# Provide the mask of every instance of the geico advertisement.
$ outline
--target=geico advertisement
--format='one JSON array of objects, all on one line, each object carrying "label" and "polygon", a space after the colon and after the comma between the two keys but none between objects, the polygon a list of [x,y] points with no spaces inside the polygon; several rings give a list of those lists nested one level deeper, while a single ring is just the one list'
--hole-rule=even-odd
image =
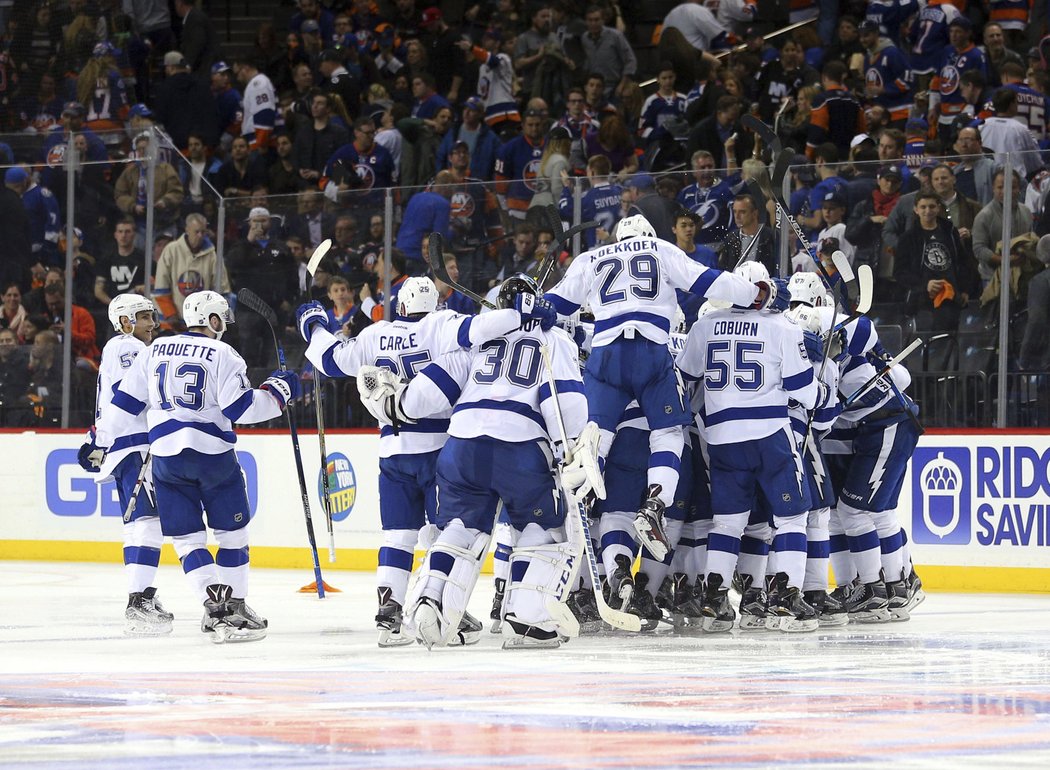
[{"label": "geico advertisement", "polygon": [[[1047,472],[1050,461],[1050,436],[924,436],[912,459],[910,477],[902,490],[900,511],[909,524],[916,560],[923,563],[1029,567],[1050,567],[1050,479]],[[960,561],[957,554],[965,554],[969,558]]]},{"label": "geico advertisement", "polygon": [[[8,434],[0,444],[0,483],[5,491],[11,515],[0,517],[0,539],[119,541],[122,511],[113,481],[98,483],[98,477],[81,469],[76,458],[83,433],[73,434]],[[335,435],[327,436],[327,461],[322,471],[318,444],[314,436],[299,437],[311,515],[319,540],[327,528],[322,501],[323,473],[327,475],[337,547],[376,547],[379,543],[377,435]],[[303,505],[290,438],[286,436],[241,434],[235,450],[243,474],[251,511],[253,545],[296,546],[306,542]]]}]

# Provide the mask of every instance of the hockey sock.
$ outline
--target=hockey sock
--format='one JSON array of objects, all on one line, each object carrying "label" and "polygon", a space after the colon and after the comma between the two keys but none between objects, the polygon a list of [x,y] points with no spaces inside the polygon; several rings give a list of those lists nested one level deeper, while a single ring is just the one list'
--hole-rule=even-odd
[{"label": "hockey sock", "polygon": [[391,588],[391,598],[402,606],[406,597],[408,581],[412,570],[414,555],[414,549],[418,539],[418,531],[413,529],[390,529],[383,531],[383,545],[379,548],[377,575],[377,586]]},{"label": "hockey sock", "polygon": [[124,548],[123,552],[128,593],[138,593],[153,585],[160,558],[163,539],[159,516],[146,516],[123,525]]},{"label": "hockey sock", "polygon": [[648,485],[660,485],[658,497],[667,508],[674,504],[674,494],[678,486],[682,452],[684,444],[684,436],[681,427],[675,426],[651,431],[649,438],[650,454],[647,476]]},{"label": "hockey sock", "polygon": [[821,508],[808,513],[806,532],[807,538],[807,555],[804,580],[802,588],[807,591],[815,590],[826,591],[828,586],[828,570],[830,549],[828,527],[830,512],[829,508]]},{"label": "hockey sock", "polygon": [[776,533],[773,540],[773,552],[770,556],[771,570],[774,575],[782,572],[788,574],[788,587],[802,588],[806,570],[807,547],[806,526],[808,513],[802,513],[792,516],[776,518]]},{"label": "hockey sock", "polygon": [[717,574],[721,576],[725,587],[729,585],[736,567],[741,548],[741,538],[750,514],[749,510],[740,513],[726,514],[715,514],[713,521],[713,526],[708,536],[705,574]]},{"label": "hockey sock", "polygon": [[206,547],[207,539],[205,530],[188,534],[173,536],[173,545],[184,571],[202,604],[209,597],[206,590],[207,586],[220,583],[219,573],[211,553]]},{"label": "hockey sock", "polygon": [[870,583],[878,581],[882,565],[880,540],[870,513],[848,506],[840,501],[837,509],[846,535],[853,562],[861,582]]},{"label": "hockey sock", "polygon": [[913,566],[910,553],[910,542],[907,534],[903,527],[901,528],[902,552],[902,560],[906,570],[910,571]]},{"label": "hockey sock", "polygon": [[645,573],[650,577],[647,587],[648,592],[655,597],[664,579],[670,571],[674,556],[677,550],[676,546],[680,541],[683,525],[683,521],[668,519],[665,523],[665,530],[671,548],[663,560],[658,561],[644,547],[641,552],[641,558],[640,571]]},{"label": "hockey sock", "polygon": [[693,581],[698,577],[706,574],[707,549],[709,532],[713,526],[713,519],[704,519],[685,524],[679,543],[678,549],[688,548],[685,553],[682,571]]},{"label": "hockey sock", "polygon": [[772,539],[772,529],[768,523],[763,522],[759,524],[751,524],[747,525],[741,538],[739,558],[735,569],[742,575],[748,575],[752,577],[753,585],[758,586],[763,585],[764,576],[768,568],[768,560],[770,553],[770,543]]},{"label": "hockey sock", "polygon": [[871,512],[880,540],[881,561],[885,579],[891,582],[902,579],[904,566],[902,544],[902,531],[895,510]]},{"label": "hockey sock", "polygon": [[218,546],[215,558],[221,581],[231,586],[233,598],[246,598],[249,566],[249,551],[247,526],[236,530],[213,530]]},{"label": "hockey sock", "polygon": [[509,578],[511,553],[518,538],[518,532],[508,523],[501,522],[496,525],[494,533],[495,546],[494,555],[494,577],[505,581]]},{"label": "hockey sock", "polygon": [[852,582],[858,576],[849,548],[848,540],[843,529],[837,508],[831,508],[829,522],[829,559],[836,586],[843,586]]},{"label": "hockey sock", "polygon": [[634,513],[620,512],[604,512],[599,524],[601,560],[605,568],[606,574],[611,574],[618,568],[615,559],[617,555],[627,555],[633,564],[639,546],[635,540],[633,523]]}]

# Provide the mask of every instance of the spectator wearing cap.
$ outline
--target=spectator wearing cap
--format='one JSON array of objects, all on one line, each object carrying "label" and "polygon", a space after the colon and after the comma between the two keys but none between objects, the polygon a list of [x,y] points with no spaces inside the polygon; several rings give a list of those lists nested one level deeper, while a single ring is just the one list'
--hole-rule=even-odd
[{"label": "spectator wearing cap", "polygon": [[341,126],[334,124],[331,119],[331,95],[316,88],[310,97],[311,122],[302,121],[296,129],[291,161],[296,166],[301,180],[316,186],[326,163],[336,150],[350,141],[349,132]]},{"label": "spectator wearing cap", "polygon": [[353,73],[346,66],[344,50],[326,49],[319,56],[318,71],[323,80],[322,86],[327,92],[339,95],[350,118],[355,120],[360,113],[361,105],[361,100],[364,84],[361,70],[357,67]]},{"label": "spectator wearing cap", "polygon": [[465,101],[462,112],[462,121],[445,133],[437,152],[437,164],[439,169],[451,166],[451,152],[457,144],[462,143],[468,147],[469,168],[471,176],[485,180],[491,179],[495,168],[496,159],[501,143],[495,132],[483,121],[484,105],[480,97],[472,96]]},{"label": "spectator wearing cap", "polygon": [[628,178],[624,185],[624,199],[627,204],[626,216],[641,214],[648,220],[659,238],[674,242],[674,224],[679,205],[675,200],[666,198],[656,191],[654,178],[650,174],[642,173]]},{"label": "spectator wearing cap", "polygon": [[305,23],[312,22],[316,25],[320,39],[326,43],[333,40],[335,34],[334,15],[322,5],[319,0],[298,0],[298,12],[292,15],[289,21],[289,31],[301,34]]},{"label": "spectator wearing cap", "polygon": [[479,101],[484,111],[485,123],[504,138],[518,131],[521,124],[521,117],[514,95],[515,70],[511,57],[499,50],[503,36],[499,29],[489,28],[482,34],[480,46],[475,46],[467,40],[461,40],[457,44],[465,53],[479,64],[477,91],[484,96],[467,99]]},{"label": "spectator wearing cap", "polygon": [[989,22],[984,25],[983,32],[983,44],[982,48],[988,63],[989,81],[992,86],[997,87],[1002,84],[1000,75],[1002,66],[1008,62],[1012,62],[1026,69],[1027,65],[1021,54],[1007,47],[1003,29],[998,23]]},{"label": "spectator wearing cap", "polygon": [[637,57],[623,33],[605,25],[604,13],[601,6],[592,3],[585,11],[586,32],[580,39],[586,57],[584,63],[585,71],[589,73],[600,72],[609,88],[607,95],[621,96],[625,85],[637,73]]},{"label": "spectator wearing cap", "polygon": [[[980,211],[974,221],[973,228],[973,250],[978,263],[982,284],[986,286],[1002,262],[1001,245],[1001,236],[1004,213],[1004,203],[1005,181],[1008,171],[1001,167],[993,174],[993,200]],[[1013,181],[1011,218],[1012,222],[1011,229],[1012,238],[1033,231],[1033,218],[1031,210],[1021,202],[1022,196],[1021,177],[1015,172],[1009,175]]]},{"label": "spectator wearing cap", "polygon": [[5,170],[4,183],[0,188],[0,231],[4,238],[4,257],[0,262],[0,282],[6,286],[15,281],[26,289],[29,285],[29,269],[32,263],[31,232],[29,216],[22,200],[22,193],[28,184],[28,174],[24,168],[16,166]]},{"label": "spectator wearing cap", "polygon": [[881,35],[878,23],[872,19],[865,19],[859,25],[859,39],[864,51],[863,67],[865,75],[864,93],[867,100],[886,109],[892,123],[900,123],[906,120],[911,107],[911,91],[907,80],[908,62],[903,52],[888,38]]},{"label": "spectator wearing cap", "polygon": [[960,193],[986,206],[992,199],[992,179],[995,167],[994,161],[983,153],[979,130],[975,127],[965,127],[960,129],[953,147],[958,159],[953,168],[957,181],[957,188]]},{"label": "spectator wearing cap", "polygon": [[1015,170],[1024,178],[1041,168],[1043,164],[1038,148],[1030,132],[1025,124],[1017,120],[1018,108],[1018,94],[1013,90],[1004,87],[996,91],[992,99],[995,115],[986,119],[980,128],[981,142],[984,148],[993,153],[1011,153],[1011,162]]},{"label": "spectator wearing cap", "polygon": [[817,147],[813,155],[815,169],[818,180],[811,191],[808,198],[808,205],[809,215],[798,216],[799,223],[810,231],[810,237],[815,236],[825,225],[822,212],[823,203],[827,195],[840,189],[845,193],[846,180],[838,175],[840,157],[836,146],[830,142],[826,142]]},{"label": "spectator wearing cap", "polygon": [[196,133],[203,137],[208,147],[215,147],[219,143],[220,131],[214,99],[206,80],[191,73],[188,63],[180,52],[170,51],[164,55],[165,78],[157,85],[153,111],[157,120],[163,125],[177,148],[185,154],[190,133]]},{"label": "spectator wearing cap", "polygon": [[778,276],[780,271],[771,228],[761,222],[759,204],[750,193],[740,193],[734,198],[732,204],[732,212],[735,228],[729,232],[718,251],[717,264],[708,266],[730,271],[736,268],[747,252],[746,261],[753,261],[762,264],[772,276]]},{"label": "spectator wearing cap", "polygon": [[819,85],[820,74],[805,62],[803,49],[791,35],[785,35],[780,38],[779,56],[764,63],[758,77],[757,90],[760,116],[765,122],[772,124],[776,115],[781,108],[784,100],[797,100],[802,87]]},{"label": "spectator wearing cap", "polygon": [[584,90],[575,86],[568,89],[566,96],[566,108],[565,112],[555,125],[568,131],[572,140],[572,146],[570,152],[570,162],[573,173],[579,174],[583,172],[586,162],[586,152],[585,141],[587,136],[597,132],[600,127],[599,122],[587,111]]},{"label": "spectator wearing cap", "polygon": [[967,304],[969,296],[978,290],[977,278],[967,263],[964,246],[955,228],[941,215],[943,208],[937,195],[932,192],[921,192],[915,200],[915,219],[902,236],[897,246],[894,274],[897,284],[905,292],[910,311],[917,316],[920,330],[957,332],[960,311]]},{"label": "spectator wearing cap", "polygon": [[[846,227],[847,200],[845,187],[839,187],[824,194],[821,204],[821,209],[824,226],[817,236],[816,241],[819,244],[829,239],[836,239],[838,243],[838,249],[844,253],[851,264],[853,264],[855,251],[854,247],[845,235]],[[815,270],[816,266],[812,265],[802,269],[809,270]]]},{"label": "spectator wearing cap", "polygon": [[[125,164],[114,186],[114,196],[117,207],[121,212],[135,217],[139,234],[144,236],[146,215],[149,204],[147,193],[147,159],[150,147],[150,134],[142,134],[135,138],[133,149],[136,162]],[[153,209],[155,213],[155,228],[162,229],[174,224],[179,215],[185,192],[176,170],[168,163],[158,160],[155,164],[153,191]]]},{"label": "spectator wearing cap", "polygon": [[961,92],[959,79],[966,71],[977,71],[987,78],[987,62],[983,52],[972,43],[972,22],[965,15],[958,15],[949,22],[948,32],[951,45],[945,48],[940,64],[932,79],[929,92],[928,121],[938,134],[942,128],[949,129],[956,117],[967,105]]},{"label": "spectator wearing cap", "polygon": [[211,65],[217,58],[217,47],[212,22],[205,13],[191,0],[174,0],[175,15],[181,20],[181,31],[179,48],[194,75],[206,83],[209,79]]},{"label": "spectator wearing cap", "polygon": [[217,115],[220,134],[219,144],[224,151],[228,151],[233,138],[241,135],[241,125],[243,113],[243,98],[239,90],[233,87],[232,78],[232,68],[224,61],[219,61],[211,66],[211,93],[215,111]]},{"label": "spectator wearing cap", "polygon": [[839,157],[847,157],[852,138],[857,134],[866,132],[866,118],[860,104],[844,84],[847,73],[846,67],[840,62],[833,61],[824,66],[821,77],[823,91],[814,101],[811,112],[806,147],[806,155],[812,159],[818,146],[829,141],[838,149]]},{"label": "spectator wearing cap", "polygon": [[115,58],[116,50],[107,40],[94,45],[91,57],[84,63],[76,79],[76,99],[85,107],[84,124],[87,129],[97,132],[107,132],[103,141],[107,144],[120,144],[121,138],[116,132],[122,129],[129,107],[127,90]]},{"label": "spectator wearing cap", "polygon": [[675,89],[676,77],[674,69],[668,60],[659,64],[658,83],[658,91],[647,98],[643,104],[638,127],[638,134],[645,144],[665,138],[669,135],[664,127],[667,123],[684,117],[686,106],[685,95]]},{"label": "spectator wearing cap", "polygon": [[447,24],[440,8],[432,6],[424,9],[421,21],[421,25],[424,32],[422,41],[426,51],[429,64],[429,71],[435,79],[435,89],[452,103],[458,102],[463,81],[463,58],[457,45],[461,36]]},{"label": "spectator wearing cap", "polygon": [[565,127],[556,126],[548,133],[540,160],[535,186],[535,193],[529,207],[531,209],[556,204],[561,197],[562,191],[568,184],[570,165],[569,157],[572,141],[571,135]]},{"label": "spectator wearing cap", "polygon": [[46,266],[60,264],[62,260],[57,248],[60,226],[60,214],[58,202],[49,189],[36,184],[23,166],[14,166],[5,171],[5,185],[19,195],[29,221],[30,248],[33,262]]},{"label": "spectator wearing cap", "polygon": [[854,265],[868,264],[879,279],[876,285],[881,294],[883,280],[892,279],[892,268],[883,273],[883,267],[889,267],[890,261],[884,258],[882,231],[889,217],[901,197],[902,173],[898,165],[884,165],[877,172],[877,185],[867,197],[850,210],[845,231],[846,240],[855,245]]},{"label": "spectator wearing cap", "polygon": [[152,297],[163,317],[162,321],[165,328],[185,329],[182,313],[182,309],[185,298],[193,293],[207,289],[226,294],[231,293],[228,274],[218,260],[215,247],[207,233],[207,219],[201,214],[194,213],[186,216],[184,233],[164,247],[155,263],[155,277]]},{"label": "spectator wearing cap", "polygon": [[407,260],[406,273],[413,276],[426,274],[427,269],[422,250],[422,242],[425,234],[438,231],[447,241],[450,237],[451,198],[455,190],[452,174],[447,169],[439,172],[428,190],[414,194],[405,209],[403,220],[396,239],[396,247],[404,253]]},{"label": "spectator wearing cap", "polygon": [[[291,303],[299,294],[299,283],[297,266],[286,245],[271,233],[272,218],[269,211],[263,207],[255,207],[249,211],[247,237],[238,241],[227,251],[226,262],[230,275],[229,279],[235,291],[245,288],[250,289],[277,312],[280,321],[286,321],[291,308]],[[244,313],[238,319],[240,344],[238,349],[249,366],[269,367],[272,348],[265,319],[257,313]]]},{"label": "spectator wearing cap", "polygon": [[[703,119],[690,130],[686,146],[690,156],[698,150],[706,151],[714,158],[718,168],[725,168],[730,164],[726,153],[733,152],[733,164],[738,167],[742,164],[744,159],[751,156],[753,145],[752,135],[744,130],[739,124],[742,107],[740,100],[735,97],[726,95],[718,99],[714,114]],[[726,144],[735,134],[736,138],[731,147]]]},{"label": "spectator wearing cap", "polygon": [[536,180],[542,155],[546,121],[541,112],[531,110],[526,112],[521,135],[503,144],[497,155],[495,167],[496,190],[502,207],[513,220],[524,220],[536,186]]}]

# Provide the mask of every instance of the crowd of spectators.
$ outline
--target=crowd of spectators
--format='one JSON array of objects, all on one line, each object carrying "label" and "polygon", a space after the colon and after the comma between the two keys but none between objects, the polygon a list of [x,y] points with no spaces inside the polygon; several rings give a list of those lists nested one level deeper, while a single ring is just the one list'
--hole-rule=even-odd
[{"label": "crowd of spectators", "polygon": [[[4,240],[0,328],[0,396],[8,424],[30,424],[60,392],[65,284],[72,285],[72,337],[76,371],[87,384],[110,331],[104,312],[111,297],[130,290],[154,297],[165,333],[182,329],[181,298],[205,287],[231,294],[246,286],[270,302],[286,325],[299,301],[317,297],[331,305],[332,329],[351,335],[389,313],[403,278],[429,272],[427,238],[439,232],[449,248],[444,260],[454,280],[483,295],[514,272],[536,269],[554,236],[540,207],[557,204],[564,221],[595,219],[601,227],[583,234],[585,247],[604,241],[627,212],[643,212],[659,234],[705,265],[731,270],[743,253],[782,274],[775,208],[768,196],[769,149],[740,122],[750,112],[774,127],[786,150],[795,153],[788,206],[814,246],[810,254],[793,240],[786,270],[811,269],[838,248],[875,271],[879,321],[926,335],[995,334],[1001,278],[1004,190],[1012,183],[1009,287],[1017,325],[1011,364],[1025,370],[1047,370],[1047,311],[1027,299],[1045,294],[1042,268],[1050,262],[1050,225],[1047,114],[1046,8],[1009,0],[820,0],[816,22],[768,39],[763,34],[789,21],[788,0],[711,0],[636,4],[605,0],[485,0],[431,4],[428,0],[300,0],[261,26],[249,53],[226,53],[208,0],[77,0],[6,3],[0,0],[0,227]],[[235,343],[251,367],[270,368],[273,357],[261,319],[246,311],[237,316]],[[476,313],[476,304],[449,285],[438,284],[445,306]],[[312,277],[305,262],[326,237],[334,246]],[[70,211],[64,157],[78,158]],[[66,275],[66,232],[72,218],[74,273]],[[145,242],[150,201],[153,241]],[[689,320],[698,303],[682,302]]]}]

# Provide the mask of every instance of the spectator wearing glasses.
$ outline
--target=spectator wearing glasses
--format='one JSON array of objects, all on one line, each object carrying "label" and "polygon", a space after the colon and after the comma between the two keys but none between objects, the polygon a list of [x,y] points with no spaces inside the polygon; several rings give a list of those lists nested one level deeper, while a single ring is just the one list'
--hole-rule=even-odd
[{"label": "spectator wearing glasses", "polygon": [[[381,189],[395,185],[398,179],[398,171],[389,150],[375,142],[376,125],[371,117],[359,117],[354,123],[354,138],[352,142],[341,147],[330,158],[318,183],[320,188],[330,200],[343,204],[356,203],[363,209],[382,206]],[[361,215],[366,216],[371,212],[362,210]]]}]

